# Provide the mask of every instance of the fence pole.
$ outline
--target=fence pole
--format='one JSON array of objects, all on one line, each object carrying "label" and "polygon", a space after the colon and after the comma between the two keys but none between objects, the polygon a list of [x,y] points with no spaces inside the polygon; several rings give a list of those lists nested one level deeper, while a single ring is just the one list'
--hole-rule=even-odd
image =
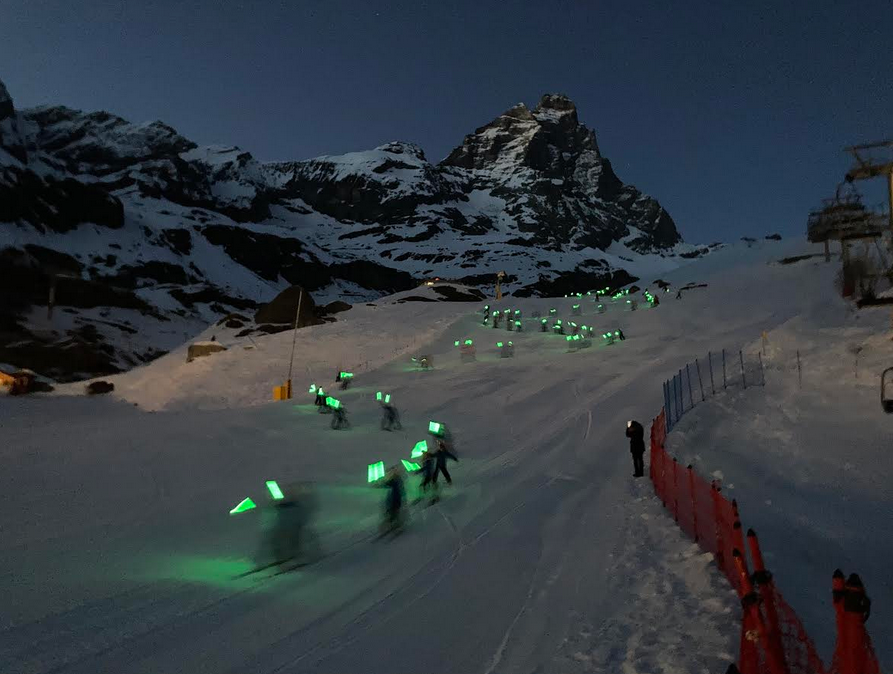
[{"label": "fence pole", "polygon": [[802,388],[802,375],[800,357],[799,350],[797,350],[796,355],[797,359],[798,381],[798,388]]},{"label": "fence pole", "polygon": [[725,543],[723,535],[723,524],[721,521],[721,494],[715,480],[711,484],[711,495],[713,506],[713,516],[716,540],[717,560],[719,569],[725,574],[727,570],[725,556]]},{"label": "fence pole", "polygon": [[708,351],[708,362],[709,364],[710,378],[712,395],[716,396],[715,395],[715,391],[714,378],[712,364],[712,355],[710,351]]},{"label": "fence pole", "polygon": [[785,660],[784,650],[781,638],[780,626],[775,599],[775,593],[771,574],[765,567],[761,549],[754,529],[749,529],[746,535],[753,568],[753,580],[756,585],[760,594],[768,632],[768,643],[773,652],[773,659],[784,664]]},{"label": "fence pole", "polygon": [[685,373],[686,371],[686,377],[688,382],[688,386],[690,397],[690,402],[692,409],[694,406],[693,394],[691,381],[689,364],[686,364]]},{"label": "fence pole", "polygon": [[743,353],[740,349],[739,352],[739,356],[741,368],[741,371],[743,386],[746,390],[746,382],[744,366],[743,359]]},{"label": "fence pole", "polygon": [[726,364],[725,351],[726,350],[722,349],[722,360],[723,382],[723,389],[726,389],[727,385],[726,368]]},{"label": "fence pole", "polygon": [[680,369],[677,374],[678,390],[679,400],[681,404],[681,412],[683,415],[685,411],[684,404],[684,397],[682,387],[682,370]]},{"label": "fence pole", "polygon": [[698,359],[696,357],[696,368],[698,376],[699,382],[699,386],[701,391],[702,401],[703,403],[705,400],[705,396],[704,392],[703,385],[699,363]]},{"label": "fence pole", "polygon": [[694,474],[693,467],[690,463],[687,467],[689,487],[693,517],[694,539],[696,543],[699,542],[700,538],[698,527],[697,507],[694,484]]},{"label": "fence pole", "polygon": [[675,521],[678,523],[679,504],[678,499],[678,464],[677,460],[674,456],[672,461],[673,473],[673,505],[674,503],[673,512]]},{"label": "fence pole", "polygon": [[762,359],[762,355],[758,353],[759,359],[760,370],[761,378],[761,386],[765,387],[765,380],[763,363]]}]

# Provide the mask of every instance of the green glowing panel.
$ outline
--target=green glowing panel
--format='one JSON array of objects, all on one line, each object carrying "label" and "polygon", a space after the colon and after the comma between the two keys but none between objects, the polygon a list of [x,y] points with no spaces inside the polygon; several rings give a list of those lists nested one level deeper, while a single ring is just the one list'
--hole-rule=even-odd
[{"label": "green glowing panel", "polygon": [[340,372],[340,377],[343,379],[348,379],[354,377],[353,373],[347,372]]},{"label": "green glowing panel", "polygon": [[516,320],[515,323],[516,326],[521,326],[521,322],[520,320]]},{"label": "green glowing panel", "polygon": [[497,342],[496,344],[498,348],[502,348],[503,344],[503,342]]},{"label": "green glowing panel", "polygon": [[382,393],[383,392],[380,391],[376,392],[376,399],[377,401],[381,401],[382,399]]},{"label": "green glowing panel", "polygon": [[385,399],[385,404],[389,404],[390,402],[391,395],[390,394],[386,394]]},{"label": "green glowing panel", "polygon": [[443,431],[443,426],[440,422],[430,421],[428,429],[430,433],[437,435],[441,434]]},{"label": "green glowing panel", "polygon": [[579,309],[580,307],[580,305],[579,304],[575,304],[574,306],[573,304],[573,309]]},{"label": "green glowing panel", "polygon": [[547,318],[542,318],[541,321],[542,324],[546,324],[547,322]]},{"label": "green glowing panel", "polygon": [[615,331],[614,335],[617,336],[619,336],[619,331]]},{"label": "green glowing panel", "polygon": [[411,458],[418,458],[424,455],[427,451],[427,440],[422,440],[415,445],[411,453]]},{"label": "green glowing panel", "polygon": [[315,384],[311,384],[308,391],[310,393],[315,393],[317,388]]},{"label": "green glowing panel", "polygon": [[461,341],[457,340],[454,342],[454,346],[457,347],[459,346],[460,342]]},{"label": "green glowing panel", "polygon": [[464,343],[466,344],[464,345],[471,345],[473,344],[473,340],[469,339],[466,339]]},{"label": "green glowing panel", "polygon": [[385,473],[384,461],[380,461],[373,464],[369,464],[367,468],[367,479],[368,483],[374,482],[384,477]]},{"label": "green glowing panel", "polygon": [[275,500],[280,500],[284,498],[284,496],[276,481],[270,480],[265,483],[267,488],[270,493],[271,497]]},{"label": "green glowing panel", "polygon": [[256,508],[256,505],[249,496],[243,500],[237,505],[229,511],[229,514],[232,515],[247,511]]},{"label": "green glowing panel", "polygon": [[416,463],[404,459],[400,459],[405,469],[410,472],[414,472],[420,470],[420,465]]},{"label": "green glowing panel", "polygon": [[516,314],[520,314],[520,310],[518,309],[517,309],[513,312]]},{"label": "green glowing panel", "polygon": [[340,401],[331,397],[326,397],[326,405],[334,409],[340,409],[341,405]]}]

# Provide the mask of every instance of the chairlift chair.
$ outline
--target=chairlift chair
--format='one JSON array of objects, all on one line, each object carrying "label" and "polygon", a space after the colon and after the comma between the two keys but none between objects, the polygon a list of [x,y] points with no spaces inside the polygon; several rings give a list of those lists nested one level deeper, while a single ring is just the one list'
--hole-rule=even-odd
[{"label": "chairlift chair", "polygon": [[893,367],[889,367],[882,373],[881,382],[881,401],[884,411],[889,414],[893,414]]}]

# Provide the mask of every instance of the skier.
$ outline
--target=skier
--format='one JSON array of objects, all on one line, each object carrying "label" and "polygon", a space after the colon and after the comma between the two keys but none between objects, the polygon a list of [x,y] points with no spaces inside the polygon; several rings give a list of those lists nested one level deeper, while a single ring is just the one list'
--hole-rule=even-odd
[{"label": "skier", "polygon": [[326,404],[326,395],[323,389],[321,387],[317,389],[314,403],[318,408],[318,413],[328,413],[329,411]]},{"label": "skier", "polygon": [[630,439],[630,451],[632,455],[634,466],[634,477],[640,477],[644,476],[644,462],[643,458],[645,453],[644,428],[639,422],[631,420],[627,423],[626,437]]},{"label": "skier", "polygon": [[281,565],[301,558],[305,561],[312,561],[319,553],[315,532],[309,526],[317,505],[312,482],[289,484],[282,491],[282,498],[271,502],[272,507],[265,519],[265,533],[259,561],[261,565]]},{"label": "skier", "polygon": [[[426,494],[431,486],[436,490],[436,483],[433,481],[436,463],[434,452],[426,451],[423,456],[421,466],[418,472],[424,477],[420,486],[422,494]],[[422,499],[421,494],[416,502]]]},{"label": "skier", "polygon": [[333,416],[331,423],[331,427],[333,430],[337,430],[349,427],[349,423],[346,416],[346,411],[343,405],[339,404],[338,405],[332,406],[331,409]]},{"label": "skier", "polygon": [[382,430],[390,431],[393,430],[402,430],[402,428],[396,408],[391,403],[382,403],[383,416],[381,426]]},{"label": "skier", "polygon": [[384,507],[384,515],[381,526],[381,535],[383,536],[389,533],[399,533],[404,523],[404,515],[403,506],[406,497],[403,477],[401,473],[401,467],[395,465],[388,469],[384,479],[378,486],[387,489]]},{"label": "skier", "polygon": [[436,488],[438,474],[443,474],[444,478],[448,484],[452,485],[452,480],[446,466],[446,462],[448,458],[456,462],[459,461],[457,457],[449,451],[446,444],[443,439],[437,439],[437,450],[435,453],[435,466],[431,480]]}]

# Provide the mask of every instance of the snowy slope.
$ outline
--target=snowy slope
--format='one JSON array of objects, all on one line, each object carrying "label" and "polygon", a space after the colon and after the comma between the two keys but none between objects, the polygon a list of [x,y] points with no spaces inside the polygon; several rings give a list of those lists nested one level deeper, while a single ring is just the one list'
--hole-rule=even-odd
[{"label": "snowy slope", "polygon": [[[770,260],[804,250],[804,243],[770,244],[724,250],[666,276],[672,283],[707,282],[709,287],[631,314],[621,302],[599,316],[587,302],[584,322],[625,329],[627,341],[568,354],[562,338],[533,331],[514,334],[482,327],[470,306],[415,301],[351,309],[339,323],[305,329],[296,357],[296,401],[269,403],[270,386],[281,382],[291,344],[287,333],[257,339],[255,351],[233,349],[190,364],[165,357],[116,379],[118,399],[60,395],[1,400],[6,468],[0,478],[7,505],[0,513],[0,548],[13,573],[2,577],[0,670],[14,672],[282,672],[723,671],[737,650],[737,601],[707,559],[674,526],[643,481],[634,481],[622,431],[628,418],[650,419],[661,403],[660,383],[667,374],[717,344],[748,344],[764,330],[779,336],[800,320],[806,335],[844,333],[866,320],[833,313],[832,265],[770,265]],[[265,581],[232,578],[250,565],[260,523],[256,511],[229,518],[226,511],[246,495],[263,502],[263,480],[315,480],[322,500],[317,525],[327,558],[300,571]],[[391,543],[371,542],[382,494],[365,485],[367,463],[405,458],[432,418],[452,427],[461,463],[451,465],[455,483],[438,506],[414,511],[407,533]],[[834,623],[827,601],[827,576],[838,563],[862,572],[880,617],[883,613],[882,542],[849,546],[842,560],[828,540],[811,540],[808,526],[789,527],[780,543],[763,522],[755,522],[772,557],[824,555],[821,582],[785,575],[782,587],[802,615],[825,610],[824,624]],[[774,434],[763,442],[773,464],[773,482],[747,483],[732,454],[701,454],[749,509],[785,490],[812,504],[808,522],[815,530],[835,530],[838,513],[819,507],[832,489],[842,506],[865,503],[864,482],[840,480],[816,493],[784,467],[795,447]],[[357,372],[354,388],[340,394],[354,427],[332,432],[301,390],[311,377],[324,385],[346,360]],[[375,390],[391,391],[404,419],[403,433],[379,432]],[[403,348],[433,354],[436,369],[418,373],[403,352],[391,361],[385,350]],[[572,300],[530,298],[507,303],[530,313],[556,305],[566,317]],[[866,437],[890,437],[880,413],[854,417]],[[472,337],[479,348],[476,364],[461,364],[452,341]],[[869,493],[877,514],[890,507],[891,495],[881,479]],[[846,528],[852,543],[875,535],[871,522],[851,520]],[[792,398],[770,373],[765,391],[789,410]],[[509,337],[517,344],[515,359],[498,359],[494,342]],[[835,449],[823,445],[815,470],[827,476]],[[883,658],[889,643],[880,620],[870,625]],[[890,468],[889,454],[873,455],[872,464],[882,479]],[[872,328],[877,363],[893,356]],[[696,431],[696,409],[671,435]],[[369,370],[356,367],[368,353]]]},{"label": "snowy slope", "polygon": [[[431,163],[417,145],[394,141],[371,150],[294,162],[262,163],[245,150],[229,146],[200,147],[163,122],[133,123],[106,112],[84,112],[56,105],[18,111],[0,84],[0,268],[5,284],[23,289],[13,298],[0,298],[0,314],[12,328],[0,334],[0,358],[63,380],[123,371],[171,349],[179,339],[233,311],[249,314],[290,285],[302,285],[320,305],[335,300],[362,301],[413,288],[421,279],[435,275],[476,286],[491,286],[498,271],[506,271],[506,291],[516,296],[561,295],[575,289],[621,284],[655,271],[671,269],[710,250],[683,243],[671,217],[656,200],[621,182],[597,146],[594,132],[578,121],[575,105],[563,95],[546,95],[533,110],[519,104],[469,136],[440,164]],[[48,302],[50,278],[62,274],[55,302],[68,316],[61,322],[31,320]],[[121,309],[139,312],[138,321]]]}]

